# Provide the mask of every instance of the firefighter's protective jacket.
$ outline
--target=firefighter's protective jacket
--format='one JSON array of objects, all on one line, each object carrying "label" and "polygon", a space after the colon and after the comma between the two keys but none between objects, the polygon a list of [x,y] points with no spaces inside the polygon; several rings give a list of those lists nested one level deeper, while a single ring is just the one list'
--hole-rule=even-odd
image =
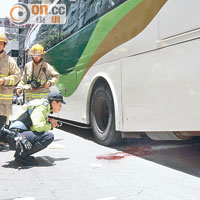
[{"label": "firefighter's protective jacket", "polygon": [[[14,121],[16,120],[29,109],[33,109],[31,112],[30,117],[32,122],[32,126],[30,128],[31,131],[42,132],[48,131],[53,128],[51,123],[49,122],[48,121],[48,115],[50,114],[51,110],[49,102],[47,99],[37,99],[32,101],[31,101],[23,105],[17,113],[13,118],[12,121]],[[13,126],[12,128],[14,128]]]},{"label": "firefighter's protective jacket", "polygon": [[4,83],[3,85],[0,85],[0,115],[8,116],[12,114],[12,105],[13,93],[13,89],[14,85],[16,85],[20,78],[20,70],[17,65],[14,59],[9,56],[3,51],[4,52],[0,53],[0,78],[3,78],[5,82]]},{"label": "firefighter's protective jacket", "polygon": [[[57,84],[59,78],[59,74],[53,69],[53,67],[46,62],[42,60],[39,64],[37,64],[32,61],[27,63],[24,68],[23,74],[19,83],[17,86],[17,88],[24,90],[25,96],[27,101],[32,101],[30,100],[45,98],[49,93],[49,89],[44,88],[45,83],[48,81],[50,81],[52,86],[56,85],[56,82]],[[38,88],[32,88],[31,84],[27,83],[27,81],[32,81],[30,80],[35,79],[42,85]]]}]

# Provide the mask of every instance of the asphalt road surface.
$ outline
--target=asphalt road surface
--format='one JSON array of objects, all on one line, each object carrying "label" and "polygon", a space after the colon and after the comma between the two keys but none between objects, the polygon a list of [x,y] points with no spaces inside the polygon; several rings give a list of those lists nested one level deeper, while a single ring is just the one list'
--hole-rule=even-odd
[{"label": "asphalt road surface", "polygon": [[182,142],[156,142],[151,140],[144,136],[140,139],[131,139],[125,140],[123,144],[112,148],[105,147],[96,143],[93,138],[91,130],[87,130],[73,127],[68,125],[63,125],[62,129],[54,129],[55,140],[48,148],[34,155],[39,164],[37,167],[26,167],[20,166],[12,160],[14,152],[9,150],[8,148],[0,152],[0,200],[152,200],[200,200],[200,140],[195,137],[192,141]]}]

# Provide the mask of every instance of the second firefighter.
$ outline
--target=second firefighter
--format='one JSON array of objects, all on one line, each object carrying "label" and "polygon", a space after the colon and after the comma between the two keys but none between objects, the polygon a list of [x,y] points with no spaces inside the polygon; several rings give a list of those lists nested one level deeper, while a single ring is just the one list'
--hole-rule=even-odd
[{"label": "second firefighter", "polygon": [[23,74],[19,83],[18,83],[16,92],[18,96],[19,96],[22,91],[24,91],[25,97],[27,102],[35,99],[39,99],[44,98],[48,95],[50,91],[49,90],[50,87],[56,85],[57,81],[58,83],[59,74],[55,71],[51,65],[44,61],[43,56],[45,52],[44,51],[44,47],[39,44],[35,44],[37,45],[33,45],[30,51],[30,55],[32,56],[33,61],[28,62],[25,66],[24,69]]}]

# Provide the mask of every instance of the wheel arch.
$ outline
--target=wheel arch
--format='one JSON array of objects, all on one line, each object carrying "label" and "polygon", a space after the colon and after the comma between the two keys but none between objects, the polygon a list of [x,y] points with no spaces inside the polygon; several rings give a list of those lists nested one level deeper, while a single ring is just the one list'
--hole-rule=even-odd
[{"label": "wheel arch", "polygon": [[120,128],[121,121],[119,113],[119,102],[117,98],[116,91],[116,90],[113,83],[109,77],[105,74],[98,74],[91,80],[90,85],[90,86],[87,97],[87,104],[86,109],[87,118],[89,123],[91,122],[90,119],[90,106],[92,94],[92,92],[95,86],[103,82],[104,83],[108,85],[111,91],[111,92],[113,99],[114,104],[115,118],[115,126],[116,130],[120,130],[121,126]]}]

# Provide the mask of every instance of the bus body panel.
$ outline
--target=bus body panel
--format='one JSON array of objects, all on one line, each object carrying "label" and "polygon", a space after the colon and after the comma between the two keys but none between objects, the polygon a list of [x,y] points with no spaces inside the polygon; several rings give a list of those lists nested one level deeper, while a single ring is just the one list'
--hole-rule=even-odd
[{"label": "bus body panel", "polygon": [[200,19],[199,21],[200,15],[200,1],[194,0],[189,0],[191,1],[185,0],[168,0],[168,1],[162,9],[160,13],[159,14],[159,39],[163,39],[178,35],[192,30],[200,28]]},{"label": "bus body panel", "polygon": [[[67,98],[65,96],[64,98],[66,102],[66,104],[62,104],[62,108],[58,115],[58,117],[63,118],[61,119],[66,119],[74,121],[76,121],[76,120],[79,115],[76,109],[77,94],[76,90],[71,96]],[[76,76],[76,72],[73,72],[74,79]],[[73,82],[76,83],[76,81]]]},{"label": "bus body panel", "polygon": [[198,53],[200,46],[200,39],[168,47],[141,55],[128,58],[122,60],[122,85],[123,103],[124,131],[179,131],[183,130],[192,131],[200,130],[200,125],[199,121],[200,117],[200,83],[199,79],[200,69],[200,61]]}]

